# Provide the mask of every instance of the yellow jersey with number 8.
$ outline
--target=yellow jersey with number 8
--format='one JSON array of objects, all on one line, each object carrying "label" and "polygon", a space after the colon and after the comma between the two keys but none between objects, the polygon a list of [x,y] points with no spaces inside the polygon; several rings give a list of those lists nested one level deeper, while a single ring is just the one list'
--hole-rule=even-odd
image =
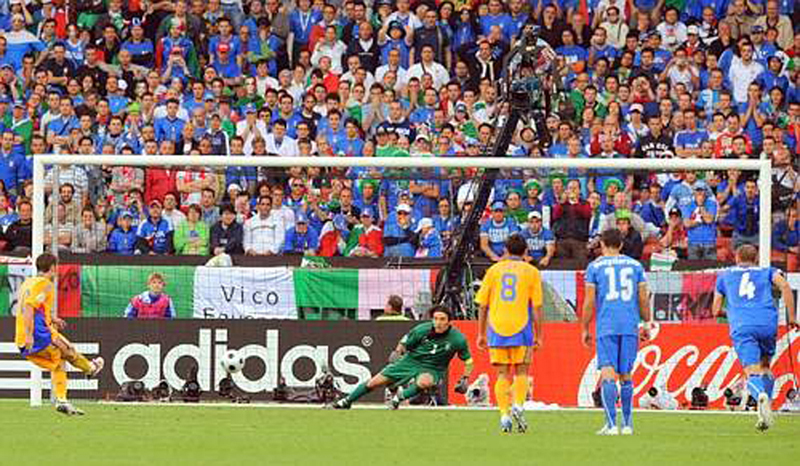
[{"label": "yellow jersey with number 8", "polygon": [[488,346],[493,347],[533,346],[533,308],[542,306],[543,298],[541,275],[538,269],[518,258],[509,258],[491,266],[486,273],[476,297],[476,301],[479,305],[488,306]]}]

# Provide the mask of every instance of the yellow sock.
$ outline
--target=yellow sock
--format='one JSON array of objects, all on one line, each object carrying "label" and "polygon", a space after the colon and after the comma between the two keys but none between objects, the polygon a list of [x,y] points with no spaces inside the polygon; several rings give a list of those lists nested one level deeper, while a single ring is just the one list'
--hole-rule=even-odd
[{"label": "yellow sock", "polygon": [[76,352],[69,355],[64,355],[64,359],[65,359],[71,364],[86,374],[90,374],[94,369],[94,365],[83,355]]},{"label": "yellow sock", "polygon": [[499,377],[495,384],[495,394],[497,402],[501,415],[508,415],[511,401],[511,384],[508,378],[504,377]]},{"label": "yellow sock", "polygon": [[58,367],[51,372],[51,377],[52,389],[54,393],[56,399],[60,401],[66,401],[67,397],[67,373],[63,365]]},{"label": "yellow sock", "polygon": [[526,376],[522,375],[518,375],[514,377],[512,386],[514,401],[514,406],[523,406],[527,398],[528,385],[528,381]]}]

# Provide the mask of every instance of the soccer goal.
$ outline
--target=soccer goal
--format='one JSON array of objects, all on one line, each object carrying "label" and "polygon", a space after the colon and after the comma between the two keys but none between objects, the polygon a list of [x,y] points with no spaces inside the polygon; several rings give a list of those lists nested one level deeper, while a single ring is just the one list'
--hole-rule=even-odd
[{"label": "soccer goal", "polygon": [[[446,266],[448,252],[464,232],[457,227],[476,200],[480,180],[495,179],[494,189],[484,207],[487,222],[502,201],[505,217],[524,227],[537,216],[548,230],[559,228],[555,205],[567,201],[572,179],[581,203],[598,191],[602,205],[613,206],[615,193],[621,191],[618,210],[633,211],[635,202],[653,181],[678,184],[678,173],[693,172],[711,186],[713,177],[725,178],[728,170],[740,171],[756,182],[759,191],[758,238],[761,265],[770,264],[772,208],[771,167],[770,160],[668,159],[559,159],[503,157],[303,157],[36,155],[34,160],[32,257],[46,250],[81,255],[84,265],[101,246],[76,245],[75,232],[83,206],[76,215],[71,199],[62,198],[62,188],[69,185],[82,203],[92,201],[98,216],[97,204],[103,204],[104,234],[111,232],[128,216],[141,215],[130,220],[146,221],[147,209],[158,203],[164,218],[187,218],[196,204],[203,206],[205,191],[219,215],[221,206],[231,206],[236,219],[258,215],[260,196],[275,197],[274,187],[279,185],[290,229],[303,222],[318,229],[316,253],[313,258],[302,245],[295,255],[280,255],[268,238],[248,238],[241,253],[248,266],[288,264],[292,275],[264,275],[262,279],[291,281],[294,290],[278,289],[272,294],[247,298],[223,311],[205,293],[216,281],[231,280],[226,293],[244,289],[233,272],[180,272],[183,265],[202,266],[219,251],[206,243],[202,249],[192,249],[194,242],[182,243],[181,253],[172,246],[166,255],[152,243],[135,245],[115,260],[94,263],[79,284],[80,308],[57,310],[62,316],[123,317],[126,302],[147,289],[150,273],[168,267],[167,288],[173,294],[175,318],[257,318],[322,319],[330,317],[364,320],[373,318],[389,294],[402,294],[412,317],[422,317],[421,310],[431,305],[434,279],[417,269],[436,270]],[[304,276],[311,267],[355,267],[339,282],[352,284],[335,289],[333,281],[322,286]],[[558,297],[559,283],[553,284],[553,300],[546,301],[548,320],[575,321],[574,304]],[[30,405],[42,404],[42,388],[48,385],[35,367],[30,375]],[[410,246],[405,239],[385,240],[408,213],[413,219],[409,231],[416,235]],[[470,273],[473,263],[488,263],[492,255],[490,243],[475,246],[475,256],[468,257],[465,274]],[[384,239],[379,251],[370,249],[370,224],[381,228]],[[432,229],[440,241],[426,246],[419,238]],[[160,183],[171,180],[182,189],[161,189]],[[462,284],[465,295],[472,293],[470,274]],[[342,255],[367,262],[336,263]],[[264,312],[260,304],[289,303]],[[314,286],[333,289],[327,297],[319,295]],[[149,263],[133,273],[123,267]],[[561,259],[554,259],[546,266],[556,268]],[[108,371],[120,370],[108,361]],[[140,200],[133,200],[138,185]],[[360,219],[368,212],[371,222]],[[475,317],[467,311],[460,318]],[[640,234],[656,234],[646,228]],[[167,195],[178,198],[165,203]],[[273,213],[279,208],[270,201]],[[356,240],[347,237],[357,231]]]}]

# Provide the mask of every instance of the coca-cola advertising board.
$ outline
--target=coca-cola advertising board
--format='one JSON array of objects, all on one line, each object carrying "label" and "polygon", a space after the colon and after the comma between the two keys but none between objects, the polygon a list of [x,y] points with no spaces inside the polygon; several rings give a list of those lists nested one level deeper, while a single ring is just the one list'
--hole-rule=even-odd
[{"label": "coca-cola advertising board", "polygon": [[[666,389],[683,406],[690,405],[692,389],[699,386],[705,387],[712,408],[723,408],[725,389],[734,387],[744,375],[729,338],[728,326],[720,324],[657,324],[650,341],[641,343],[633,374],[635,389],[635,402],[653,386],[661,390]],[[592,395],[598,384],[600,373],[597,368],[594,348],[586,349],[580,341],[580,325],[573,323],[546,323],[544,327],[544,346],[534,353],[531,374],[533,378],[533,395],[535,400],[570,407],[594,407]],[[793,367],[800,368],[798,349],[800,345],[800,332],[786,333],[786,327],[780,326],[776,352],[771,368],[776,377],[775,390],[777,406],[782,403],[788,390],[793,385]],[[494,383],[494,377],[487,353],[476,350],[477,323],[473,321],[456,322],[469,341],[475,363],[474,375],[486,373],[491,376],[490,388]],[[456,360],[450,367],[450,380],[457,380],[463,370],[463,363]],[[453,403],[464,404],[464,398],[454,394],[451,383],[449,400]]]}]

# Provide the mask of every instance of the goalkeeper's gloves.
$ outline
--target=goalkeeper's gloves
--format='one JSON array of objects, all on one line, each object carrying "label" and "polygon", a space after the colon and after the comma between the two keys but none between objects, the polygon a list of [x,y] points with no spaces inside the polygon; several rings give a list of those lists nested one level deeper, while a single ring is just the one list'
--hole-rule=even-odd
[{"label": "goalkeeper's gloves", "polygon": [[455,392],[461,394],[466,394],[468,389],[468,376],[464,375],[463,375],[458,382],[455,387]]}]

